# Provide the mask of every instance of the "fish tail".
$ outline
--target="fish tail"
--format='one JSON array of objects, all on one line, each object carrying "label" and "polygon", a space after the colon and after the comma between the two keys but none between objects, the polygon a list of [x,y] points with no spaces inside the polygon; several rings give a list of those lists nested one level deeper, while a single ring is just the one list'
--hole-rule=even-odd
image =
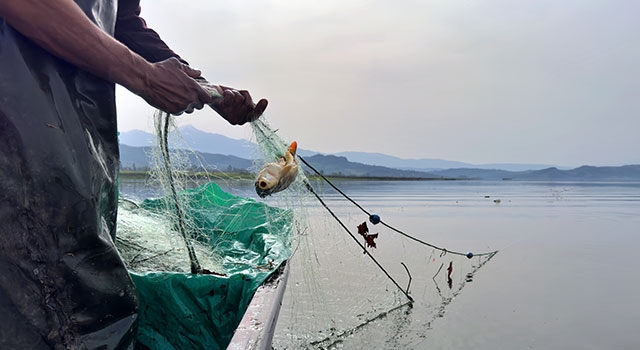
[{"label": "fish tail", "polygon": [[289,147],[287,151],[293,155],[295,155],[297,150],[297,142],[295,141],[293,141]]}]

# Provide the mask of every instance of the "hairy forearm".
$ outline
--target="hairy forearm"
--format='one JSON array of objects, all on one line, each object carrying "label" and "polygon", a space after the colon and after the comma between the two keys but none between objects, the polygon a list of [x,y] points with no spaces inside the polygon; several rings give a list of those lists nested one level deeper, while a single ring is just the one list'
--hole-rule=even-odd
[{"label": "hairy forearm", "polygon": [[152,67],[147,61],[104,32],[88,19],[79,7],[71,0],[0,0],[0,16],[15,29],[54,55],[99,77],[122,85],[133,91],[144,89],[146,72]]}]

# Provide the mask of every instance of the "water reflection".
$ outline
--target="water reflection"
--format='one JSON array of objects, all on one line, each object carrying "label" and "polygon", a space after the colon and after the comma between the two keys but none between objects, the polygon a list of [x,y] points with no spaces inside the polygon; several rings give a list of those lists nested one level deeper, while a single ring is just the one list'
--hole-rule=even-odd
[{"label": "water reflection", "polygon": [[[411,288],[416,305],[394,310],[400,300],[387,292],[393,289],[363,257],[360,251],[313,200],[301,204],[308,213],[312,225],[306,231],[296,254],[307,259],[293,266],[274,341],[275,349],[298,347],[290,345],[318,341],[339,334],[350,334],[334,345],[346,348],[445,348],[449,349],[544,348],[639,348],[640,344],[635,328],[640,302],[635,294],[640,285],[640,275],[637,271],[636,248],[640,243],[640,183],[620,183],[484,181],[336,181],[336,185],[363,206],[381,215],[385,221],[438,246],[474,251],[502,250],[479,274],[475,272],[476,260],[468,262],[416,248],[406,240],[387,232],[379,232],[374,252],[381,260],[397,262],[389,266],[396,277],[407,280],[406,271],[396,260],[401,256],[414,278]],[[353,228],[368,219],[327,186],[313,184],[330,207]],[[122,181],[121,192],[141,198],[157,193],[140,182]],[[236,193],[252,195],[251,182],[226,183]],[[362,313],[365,305],[382,304],[377,313]],[[467,285],[461,297],[456,292],[460,285]],[[299,334],[306,329],[315,329],[315,333]],[[278,196],[266,202],[277,204]],[[473,265],[466,271],[464,263]]]}]

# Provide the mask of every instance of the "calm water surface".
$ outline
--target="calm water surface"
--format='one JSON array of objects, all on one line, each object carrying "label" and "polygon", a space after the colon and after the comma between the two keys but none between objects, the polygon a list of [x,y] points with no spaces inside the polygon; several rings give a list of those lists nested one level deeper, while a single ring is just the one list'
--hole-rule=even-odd
[{"label": "calm water surface", "polygon": [[[398,264],[399,259],[408,264],[414,277],[412,296],[417,300],[412,310],[400,310],[359,329],[331,346],[339,348],[490,349],[640,349],[640,335],[637,329],[640,310],[640,267],[637,262],[640,239],[640,183],[591,183],[569,182],[559,183],[500,181],[343,181],[335,184],[371,212],[379,213],[384,221],[424,240],[454,250],[477,252],[495,250],[501,251],[480,270],[438,317],[432,315],[438,304],[431,271],[421,278],[421,270],[433,252],[396,236],[382,232],[375,253],[405,285],[406,275]],[[307,328],[304,323],[315,323],[319,328],[339,330],[351,314],[367,307],[368,303],[393,304],[387,296],[393,288],[318,203],[308,199],[304,203],[311,229],[304,234],[314,238],[300,244],[295,257],[302,260],[292,272],[278,326],[275,348],[294,348],[299,345],[290,334]],[[316,184],[326,202],[350,228],[367,219],[364,215],[327,186]],[[122,182],[121,191],[127,195],[142,198],[154,192],[143,184]],[[255,197],[249,183],[227,183],[232,193]],[[281,205],[277,198],[269,198],[270,204]],[[324,273],[308,265],[320,265]],[[326,271],[331,271],[334,277],[327,277]],[[309,334],[311,341],[319,335]]]}]

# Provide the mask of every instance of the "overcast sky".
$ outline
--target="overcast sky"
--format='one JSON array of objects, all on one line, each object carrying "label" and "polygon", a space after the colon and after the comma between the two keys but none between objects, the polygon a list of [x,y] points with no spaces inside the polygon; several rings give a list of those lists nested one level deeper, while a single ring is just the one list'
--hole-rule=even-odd
[{"label": "overcast sky", "polygon": [[[170,0],[142,0],[142,15],[170,46],[212,82],[249,90],[254,98],[266,97],[270,102],[265,117],[286,141],[296,140],[301,148],[327,153],[345,151],[379,152],[403,158],[437,158],[481,164],[502,162],[551,164],[564,166],[640,164],[640,2],[631,0],[471,1],[385,0],[355,1],[254,0],[250,1]],[[119,130],[137,129],[150,131],[152,110],[142,99],[118,88]],[[181,123],[235,138],[251,138],[250,126],[232,127],[209,109],[181,118]]]}]

